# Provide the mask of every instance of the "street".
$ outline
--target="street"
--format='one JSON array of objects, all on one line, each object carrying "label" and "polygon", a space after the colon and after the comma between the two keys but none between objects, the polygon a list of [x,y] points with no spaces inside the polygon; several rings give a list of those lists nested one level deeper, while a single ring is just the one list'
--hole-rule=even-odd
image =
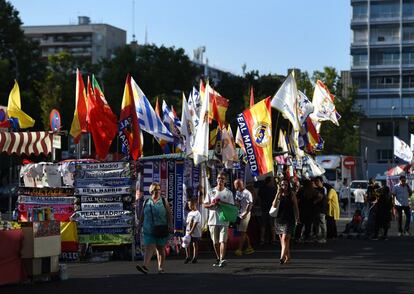
[{"label": "street", "polygon": [[0,287],[1,293],[9,294],[26,293],[74,293],[78,294],[89,293],[160,293],[164,292],[175,293],[185,293],[192,291],[199,293],[253,293],[253,291],[286,291],[286,293],[316,293],[332,291],[339,293],[397,293],[414,293],[414,270],[413,237],[397,237],[394,223],[389,240],[372,240],[339,238],[324,244],[313,243],[309,244],[294,244],[292,251],[292,262],[279,266],[279,247],[268,245],[258,249],[253,255],[237,257],[232,252],[228,252],[228,265],[223,268],[211,267],[214,261],[212,252],[201,252],[198,264],[183,264],[183,257],[168,257],[164,275],[157,274],[154,260],[151,264],[150,274],[146,275],[137,272],[135,268],[136,262],[124,261],[117,261],[101,263],[78,263],[68,264],[69,280]]}]

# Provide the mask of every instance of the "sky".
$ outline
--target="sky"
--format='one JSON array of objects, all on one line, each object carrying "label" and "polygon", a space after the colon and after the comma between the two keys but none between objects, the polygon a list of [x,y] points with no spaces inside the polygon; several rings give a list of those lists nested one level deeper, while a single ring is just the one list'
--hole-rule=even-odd
[{"label": "sky", "polygon": [[106,23],[127,31],[127,43],[131,42],[134,30],[139,45],[145,42],[145,31],[147,31],[148,43],[170,47],[183,48],[189,57],[193,59],[193,50],[200,46],[206,46],[206,52],[204,56],[208,58],[210,65],[237,74],[242,74],[242,65],[246,63],[246,71],[258,70],[260,74],[286,74],[288,68],[297,68],[312,73],[316,70],[322,70],[324,66],[334,66],[338,71],[350,69],[350,50],[351,32],[350,28],[351,12],[350,0],[216,0],[202,1],[180,0],[115,0],[72,0],[68,1],[56,0],[8,0],[19,11],[23,25],[44,25],[77,24],[77,16],[90,16],[92,23]]}]

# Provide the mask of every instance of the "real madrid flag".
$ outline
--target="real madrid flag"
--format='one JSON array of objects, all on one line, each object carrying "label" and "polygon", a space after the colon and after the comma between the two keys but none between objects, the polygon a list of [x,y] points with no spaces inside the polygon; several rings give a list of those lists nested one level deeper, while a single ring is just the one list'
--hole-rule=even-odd
[{"label": "real madrid flag", "polygon": [[271,128],[271,102],[270,98],[266,98],[237,116],[237,121],[243,140],[249,165],[251,170],[252,176],[257,177],[257,176],[273,172],[273,168]]}]

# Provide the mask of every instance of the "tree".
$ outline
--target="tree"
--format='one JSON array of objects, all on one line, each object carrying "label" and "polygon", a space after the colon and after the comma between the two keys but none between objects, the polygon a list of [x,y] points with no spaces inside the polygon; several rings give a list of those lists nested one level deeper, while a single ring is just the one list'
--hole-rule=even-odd
[{"label": "tree", "polygon": [[35,127],[39,128],[40,124],[38,124],[40,109],[38,101],[38,94],[32,86],[33,82],[42,80],[45,72],[45,64],[42,59],[38,44],[26,39],[21,28],[22,23],[19,17],[19,14],[10,3],[4,0],[0,0],[0,78],[2,82],[0,85],[0,105],[7,105],[8,97],[9,93],[13,86],[14,79],[18,80],[22,98],[21,101],[23,110],[24,110],[37,121]]}]

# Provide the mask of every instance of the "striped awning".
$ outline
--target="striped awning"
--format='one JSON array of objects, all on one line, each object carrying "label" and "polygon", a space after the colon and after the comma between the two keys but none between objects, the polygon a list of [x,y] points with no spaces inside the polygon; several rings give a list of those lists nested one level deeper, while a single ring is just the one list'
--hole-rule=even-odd
[{"label": "striped awning", "polygon": [[52,148],[53,132],[0,132],[0,152],[7,152],[9,155],[14,153],[18,155],[24,154],[27,155],[33,154],[38,155],[42,153],[46,155],[52,152]]}]

